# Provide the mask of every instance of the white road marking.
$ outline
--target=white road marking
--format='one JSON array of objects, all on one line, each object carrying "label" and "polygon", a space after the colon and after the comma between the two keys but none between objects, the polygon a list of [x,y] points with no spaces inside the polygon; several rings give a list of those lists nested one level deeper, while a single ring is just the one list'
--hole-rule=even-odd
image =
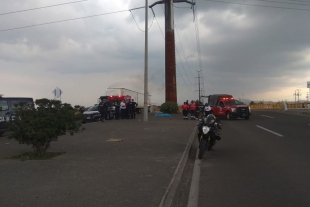
[{"label": "white road marking", "polygon": [[257,127],[269,132],[278,136],[282,137],[284,136],[280,134],[265,128],[258,125],[256,125]]},{"label": "white road marking", "polygon": [[275,118],[270,116],[265,115],[261,115],[261,116],[269,118]]},{"label": "white road marking", "polygon": [[199,159],[197,159],[199,150],[199,148],[197,148],[197,150],[195,162],[194,167],[191,184],[187,207],[198,207],[199,188],[200,179],[200,175],[201,167],[200,169],[201,164],[201,160]]}]

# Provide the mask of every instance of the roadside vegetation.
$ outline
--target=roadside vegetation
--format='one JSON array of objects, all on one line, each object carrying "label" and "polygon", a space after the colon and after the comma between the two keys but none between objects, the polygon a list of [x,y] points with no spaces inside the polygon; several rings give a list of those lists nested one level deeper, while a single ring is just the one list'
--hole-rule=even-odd
[{"label": "roadside vegetation", "polygon": [[23,160],[32,159],[47,159],[66,153],[64,152],[46,152],[51,146],[51,142],[57,141],[60,136],[68,133],[72,135],[82,130],[82,121],[83,115],[77,112],[70,104],[62,103],[58,100],[40,99],[35,101],[37,108],[31,107],[25,103],[21,103],[16,106],[15,116],[14,120],[9,125],[9,129],[11,132],[9,139],[14,139],[21,144],[24,144],[32,146],[34,152],[25,153],[15,156],[10,157],[10,159],[19,159]]},{"label": "roadside vegetation", "polygon": [[160,107],[160,111],[164,113],[173,114],[178,113],[179,109],[178,105],[176,104],[178,103],[170,102],[167,102],[163,103]]}]

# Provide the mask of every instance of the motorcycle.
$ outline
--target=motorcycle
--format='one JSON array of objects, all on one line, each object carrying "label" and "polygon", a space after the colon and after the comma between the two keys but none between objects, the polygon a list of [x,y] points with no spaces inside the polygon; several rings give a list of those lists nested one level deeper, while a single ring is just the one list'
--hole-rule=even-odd
[{"label": "motorcycle", "polygon": [[203,155],[206,150],[210,151],[211,150],[212,150],[216,153],[212,148],[215,144],[216,140],[221,140],[221,136],[220,136],[219,132],[223,125],[220,121],[220,119],[216,119],[216,118],[213,114],[209,114],[208,116],[202,119],[201,118],[198,127],[199,151],[198,156],[199,160],[203,158]]}]

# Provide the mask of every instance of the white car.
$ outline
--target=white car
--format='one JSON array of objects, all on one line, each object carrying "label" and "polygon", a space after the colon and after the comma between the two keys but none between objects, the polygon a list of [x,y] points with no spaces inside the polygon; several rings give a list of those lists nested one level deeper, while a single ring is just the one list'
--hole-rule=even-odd
[{"label": "white car", "polygon": [[98,110],[98,106],[94,105],[96,106],[89,107],[84,113],[83,111],[84,119],[82,121],[83,123],[97,121],[101,118],[101,115],[99,111]]}]

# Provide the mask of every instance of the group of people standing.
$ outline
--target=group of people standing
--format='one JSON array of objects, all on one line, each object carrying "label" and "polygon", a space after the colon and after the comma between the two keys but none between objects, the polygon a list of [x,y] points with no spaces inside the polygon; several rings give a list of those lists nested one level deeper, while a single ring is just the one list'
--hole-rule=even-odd
[{"label": "group of people standing", "polygon": [[[133,100],[135,99],[128,99],[130,100],[125,101],[127,100],[123,100],[120,102],[121,118],[122,119],[135,119],[136,113],[136,107],[139,105]],[[114,113],[118,113],[120,112],[116,112]]]},{"label": "group of people standing", "polygon": [[[101,116],[101,121],[104,122],[104,120],[107,120],[115,118],[115,120],[124,119],[135,119],[136,113],[136,107],[139,105],[132,99],[123,100],[119,101],[120,100],[113,101],[101,99],[101,101],[98,105],[98,111],[100,112]],[[113,117],[110,116],[112,115]]]},{"label": "group of people standing", "polygon": [[200,101],[197,100],[195,101],[192,100],[190,104],[188,103],[188,99],[186,102],[184,102],[182,106],[181,105],[183,116],[183,120],[188,120],[188,114],[190,111],[191,120],[196,120],[197,118],[201,118],[202,114],[203,115],[202,111],[203,111],[205,116],[206,116],[211,113],[212,113],[212,111],[211,107],[210,107],[207,102],[204,106]]}]

